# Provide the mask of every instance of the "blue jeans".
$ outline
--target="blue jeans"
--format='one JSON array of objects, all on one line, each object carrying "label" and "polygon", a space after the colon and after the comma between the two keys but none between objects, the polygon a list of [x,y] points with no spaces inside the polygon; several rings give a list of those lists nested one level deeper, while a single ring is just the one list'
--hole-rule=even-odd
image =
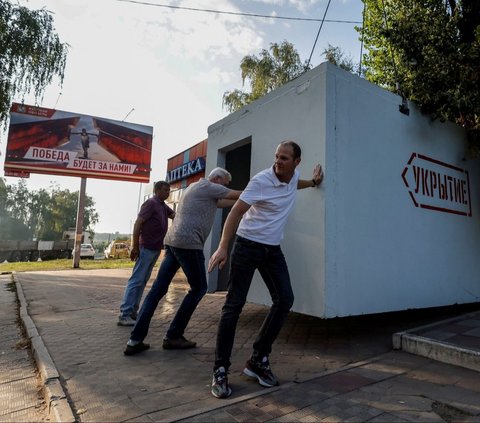
[{"label": "blue jeans", "polygon": [[258,333],[253,346],[253,356],[261,358],[270,354],[272,345],[283,325],[294,302],[294,298],[287,265],[280,246],[272,246],[259,243],[237,236],[232,254],[230,276],[228,286],[228,291],[218,327],[215,357],[215,369],[222,366],[227,370],[230,366],[230,358],[234,341],[236,326],[241,312],[246,301],[247,296],[255,270],[258,269],[268,289],[272,299],[272,305]]},{"label": "blue jeans", "polygon": [[135,325],[131,333],[130,339],[134,341],[140,342],[144,340],[148,333],[150,323],[159,302],[167,292],[171,282],[179,268],[181,267],[187,278],[190,288],[183,300],[167,332],[166,337],[170,339],[176,339],[182,336],[189,321],[198,304],[205,294],[207,290],[207,285],[204,254],[202,250],[176,248],[171,246],[166,246],[165,256],[161,264],[156,278],[150,290],[143,303]]},{"label": "blue jeans", "polygon": [[126,318],[137,313],[142,296],[146,285],[151,275],[154,266],[160,254],[160,250],[153,250],[142,247],[139,250],[139,255],[135,263],[132,274],[127,283],[120,309],[120,318]]}]

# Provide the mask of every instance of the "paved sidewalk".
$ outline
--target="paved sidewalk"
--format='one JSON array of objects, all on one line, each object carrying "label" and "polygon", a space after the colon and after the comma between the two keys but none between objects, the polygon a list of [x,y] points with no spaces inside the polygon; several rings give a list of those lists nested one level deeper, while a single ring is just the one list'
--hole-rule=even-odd
[{"label": "paved sidewalk", "polygon": [[28,341],[23,335],[17,319],[17,300],[14,285],[11,274],[0,274],[0,337],[1,341],[0,350],[0,422],[39,421],[48,421],[48,415],[42,393],[36,369],[36,365],[29,354]]},{"label": "paved sidewalk", "polygon": [[217,324],[225,293],[207,294],[194,315],[185,336],[198,342],[198,348],[184,351],[162,350],[161,345],[163,336],[173,315],[187,288],[181,274],[174,281],[167,296],[159,305],[146,340],[153,348],[137,356],[127,357],[122,354],[131,329],[116,325],[119,304],[130,270],[76,270],[68,271],[19,273],[15,276],[21,287],[31,317],[54,365],[75,419],[82,422],[97,421],[369,421],[480,421],[480,395],[479,372],[392,349],[392,334],[465,313],[463,308],[444,309],[429,313],[411,312],[327,320],[291,313],[275,344],[270,360],[274,371],[280,379],[281,387],[265,389],[241,375],[244,363],[251,353],[251,344],[268,308],[247,303],[239,321],[229,377],[234,393],[229,400],[217,400],[210,395],[210,384]]}]

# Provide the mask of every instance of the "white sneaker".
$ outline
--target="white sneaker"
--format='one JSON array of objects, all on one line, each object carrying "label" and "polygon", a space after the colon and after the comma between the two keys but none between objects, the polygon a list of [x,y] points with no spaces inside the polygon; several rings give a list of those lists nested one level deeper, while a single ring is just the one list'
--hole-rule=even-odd
[{"label": "white sneaker", "polygon": [[125,317],[119,317],[117,324],[117,325],[122,326],[134,326],[136,323],[136,321],[129,316]]}]

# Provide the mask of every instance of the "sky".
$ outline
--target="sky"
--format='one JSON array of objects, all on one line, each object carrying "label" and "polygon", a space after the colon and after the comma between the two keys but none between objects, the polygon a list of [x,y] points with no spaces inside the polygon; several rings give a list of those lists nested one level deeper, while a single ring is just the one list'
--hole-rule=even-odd
[{"label": "sky", "polygon": [[[153,126],[153,141],[151,182],[165,179],[167,160],[206,138],[208,127],[229,114],[222,107],[223,92],[243,88],[239,66],[244,55],[257,55],[273,43],[292,42],[304,62],[312,55],[311,63],[314,67],[325,61],[323,51],[330,45],[339,47],[355,62],[359,62],[361,45],[353,23],[324,22],[315,47],[311,54],[321,22],[262,18],[161,7],[159,5],[242,13],[312,19],[322,19],[329,0],[147,0],[138,2],[125,0],[18,0],[32,10],[44,8],[53,14],[55,28],[61,41],[69,45],[64,81],[61,87],[57,79],[48,87],[39,106]],[[93,229],[97,233],[130,233],[147,185],[133,182],[111,181],[89,178],[86,185],[86,194],[93,198],[100,219]],[[331,0],[325,19],[361,22],[363,4],[360,0]],[[81,178],[49,175],[31,174],[26,185],[31,189],[48,188],[54,181],[62,190],[79,191]],[[3,171],[7,133],[2,131],[0,141],[0,165]],[[33,96],[28,95],[13,100],[36,105]],[[17,184],[18,178],[6,177],[7,184]]]}]

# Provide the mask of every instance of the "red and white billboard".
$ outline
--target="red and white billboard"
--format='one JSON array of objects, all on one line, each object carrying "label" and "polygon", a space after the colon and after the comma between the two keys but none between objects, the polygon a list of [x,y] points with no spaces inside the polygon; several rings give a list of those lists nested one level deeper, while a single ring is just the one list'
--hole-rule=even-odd
[{"label": "red and white billboard", "polygon": [[149,182],[150,174],[153,127],[63,111],[13,103],[10,112],[10,121],[4,168],[6,176],[26,176],[30,173],[36,173],[142,182]]}]

